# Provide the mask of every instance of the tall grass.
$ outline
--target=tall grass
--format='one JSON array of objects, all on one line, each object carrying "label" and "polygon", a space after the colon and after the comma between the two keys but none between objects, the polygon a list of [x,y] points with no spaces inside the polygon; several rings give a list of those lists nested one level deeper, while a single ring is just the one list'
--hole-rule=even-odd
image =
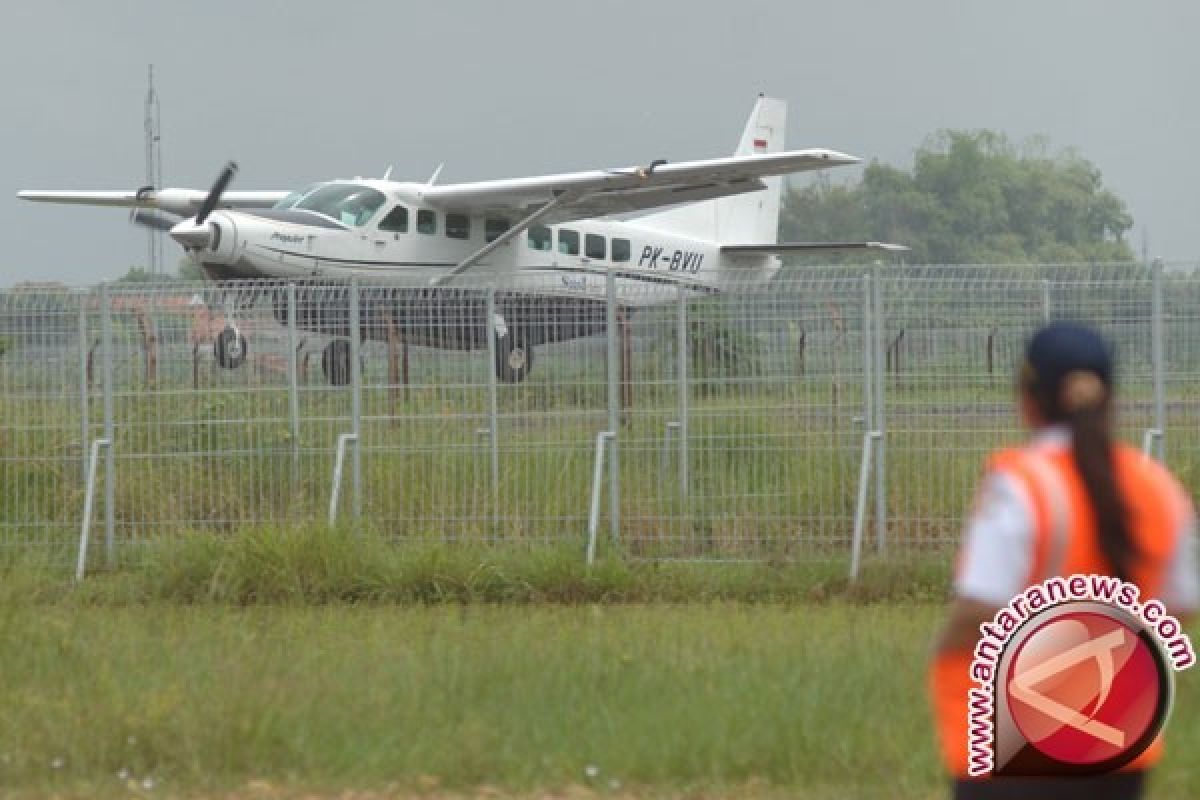
[{"label": "tall grass", "polygon": [[123,550],[116,569],[95,563],[83,584],[75,585],[55,554],[9,550],[0,564],[0,602],[18,604],[68,601],[88,605],[157,603],[286,604],[376,604],[449,603],[556,604],[741,601],[794,603],[843,599],[857,602],[939,600],[945,598],[949,569],[946,559],[867,560],[859,582],[850,584],[845,560],[770,561],[730,564],[626,559],[602,547],[599,561],[588,567],[579,548],[559,546],[494,547],[414,543],[402,544],[376,533],[310,526],[249,528],[232,537],[196,532],[149,539]]}]

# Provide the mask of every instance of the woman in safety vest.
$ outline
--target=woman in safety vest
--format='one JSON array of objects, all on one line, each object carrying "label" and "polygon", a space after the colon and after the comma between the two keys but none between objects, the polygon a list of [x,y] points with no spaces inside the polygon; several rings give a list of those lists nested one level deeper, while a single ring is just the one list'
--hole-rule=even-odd
[{"label": "woman in safety vest", "polygon": [[1188,495],[1164,467],[1132,448],[1112,442],[1113,368],[1109,345],[1091,329],[1070,323],[1053,323],[1038,331],[1028,343],[1018,380],[1019,413],[1034,435],[1025,446],[992,455],[966,530],[954,577],[955,601],[937,643],[930,673],[930,691],[944,763],[953,778],[956,800],[980,798],[1140,798],[1146,772],[1161,756],[1161,740],[1116,773],[1083,777],[968,777],[968,701],[973,653],[981,634],[980,628],[1023,591],[1054,576],[1111,575],[1136,584],[1143,599],[1158,598],[1172,615],[1185,617],[1200,605],[1194,509]]}]

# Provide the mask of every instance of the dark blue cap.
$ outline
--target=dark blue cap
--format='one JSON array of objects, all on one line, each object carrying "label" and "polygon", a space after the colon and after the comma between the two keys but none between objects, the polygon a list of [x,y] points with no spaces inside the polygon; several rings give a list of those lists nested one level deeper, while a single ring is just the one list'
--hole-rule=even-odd
[{"label": "dark blue cap", "polygon": [[1056,394],[1064,376],[1073,371],[1085,371],[1095,373],[1107,387],[1113,384],[1113,366],[1112,347],[1099,333],[1083,325],[1069,322],[1055,322],[1045,326],[1036,332],[1027,345],[1025,354],[1026,368],[1033,373],[1029,376],[1041,387]]}]

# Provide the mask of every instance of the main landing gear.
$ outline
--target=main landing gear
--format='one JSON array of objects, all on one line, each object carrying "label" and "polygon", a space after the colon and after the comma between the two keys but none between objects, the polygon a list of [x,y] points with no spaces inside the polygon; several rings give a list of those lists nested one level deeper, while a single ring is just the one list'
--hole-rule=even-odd
[{"label": "main landing gear", "polygon": [[235,325],[227,325],[217,336],[214,343],[214,354],[217,364],[224,369],[236,369],[244,363],[248,351],[247,340]]},{"label": "main landing gear", "polygon": [[525,380],[533,366],[534,358],[534,349],[519,328],[511,328],[502,334],[496,332],[495,369],[497,378],[503,382],[516,384]]},{"label": "main landing gear", "polygon": [[[486,341],[480,334],[493,336],[494,345],[494,361],[492,365],[497,380],[506,384],[518,384],[524,382],[533,368],[536,332],[527,326],[508,325],[501,314],[496,313],[487,331],[434,324],[441,320],[436,317],[427,323],[433,334],[427,335],[418,325],[416,338],[424,343],[449,349],[476,349]],[[314,324],[314,315],[301,312],[302,324],[324,336],[332,335],[321,351],[321,370],[328,384],[335,387],[349,386],[352,381],[351,343],[337,324],[331,324],[323,331],[319,318]],[[216,363],[221,369],[232,370],[242,367],[248,359],[249,351],[247,338],[240,330],[234,315],[239,309],[252,305],[248,299],[231,292],[224,296],[225,324],[213,339],[213,350]],[[293,323],[286,299],[277,295],[271,311],[281,327]],[[377,341],[380,325],[369,327]],[[388,329],[393,336],[397,330],[394,321]],[[457,321],[461,313],[449,321]]]}]

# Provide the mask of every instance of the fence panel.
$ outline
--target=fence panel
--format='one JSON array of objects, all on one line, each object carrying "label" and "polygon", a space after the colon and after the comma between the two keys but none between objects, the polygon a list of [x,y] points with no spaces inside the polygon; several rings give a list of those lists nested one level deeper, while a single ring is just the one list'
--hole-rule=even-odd
[{"label": "fence panel", "polygon": [[93,298],[86,293],[52,288],[32,287],[0,293],[0,545],[6,554],[17,555],[24,551],[48,551],[52,557],[65,558],[64,550],[80,515],[87,442],[96,432],[89,421],[95,419],[96,377],[93,360],[99,326]]},{"label": "fence panel", "polygon": [[[102,467],[93,542],[103,549],[109,512],[116,548],[147,538],[325,520],[338,436],[357,432],[360,452],[347,460],[339,514],[402,541],[584,544],[596,435],[615,422],[619,504],[603,503],[602,535],[615,520],[619,551],[635,557],[730,559],[842,557],[848,554],[863,434],[875,423],[885,430],[872,481],[884,494],[870,505],[887,553],[946,551],[956,540],[986,452],[1022,437],[1013,403],[1013,383],[1026,336],[1047,318],[1074,318],[1098,326],[1118,347],[1121,436],[1135,443],[1164,416],[1167,460],[1194,491],[1200,483],[1197,431],[1200,421],[1200,276],[1178,264],[1161,273],[1164,395],[1155,396],[1154,363],[1155,277],[1148,266],[1114,267],[837,267],[784,271],[768,285],[712,294],[614,279],[616,326],[608,330],[602,278],[587,277],[592,299],[581,298],[576,278],[438,289],[383,282],[142,285],[76,291],[32,286],[0,292],[0,547],[4,553],[49,552],[66,563],[79,528],[88,444],[112,431],[112,473]],[[112,509],[104,502],[105,474],[112,476]]]},{"label": "fence panel", "polygon": [[[635,349],[636,357],[657,367],[653,374],[635,373],[637,398],[622,461],[625,509],[621,527],[630,551],[647,555],[740,559],[824,553],[847,546],[853,507],[858,445],[863,431],[864,401],[862,376],[864,285],[858,273],[832,278],[811,277],[781,281],[772,287],[691,300],[649,313],[642,327],[651,346]],[[679,383],[681,348],[686,382]],[[659,404],[651,407],[651,388],[659,394]]]}]

